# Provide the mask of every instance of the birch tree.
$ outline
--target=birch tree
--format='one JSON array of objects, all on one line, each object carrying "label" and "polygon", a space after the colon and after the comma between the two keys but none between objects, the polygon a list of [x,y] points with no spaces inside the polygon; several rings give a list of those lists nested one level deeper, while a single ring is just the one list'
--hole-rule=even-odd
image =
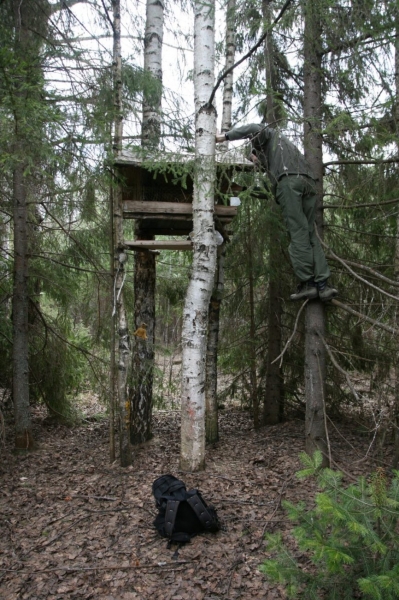
[{"label": "birch tree", "polygon": [[[123,224],[122,195],[120,183],[116,180],[113,190],[113,213],[114,269],[114,284],[113,313],[116,317],[116,324],[118,332],[118,359],[117,380],[119,419],[120,453],[120,462],[123,467],[131,465],[132,459],[129,439],[130,417],[130,407],[127,397],[128,370],[130,365],[130,343],[127,318],[123,292],[123,288],[125,277],[125,269],[126,255],[123,250]],[[113,75],[114,97],[114,128],[113,151],[116,159],[122,148],[122,81],[120,0],[112,0],[113,12]]]},{"label": "birch tree", "polygon": [[214,83],[214,34],[215,12],[214,3],[206,3],[201,0],[196,0],[194,7],[194,80],[195,102],[195,159],[193,213],[193,265],[183,312],[182,351],[182,399],[180,468],[185,471],[198,471],[205,467],[205,371],[208,315],[209,303],[213,287],[216,264],[216,245],[214,223],[213,219],[215,170],[214,155],[215,150],[216,112],[209,100]]},{"label": "birch tree", "polygon": [[[215,443],[219,439],[218,428],[217,376],[218,347],[220,320],[220,311],[224,288],[224,266],[226,250],[225,243],[217,251],[217,264],[215,282],[211,298],[209,310],[208,337],[206,365],[206,442]],[[227,5],[226,18],[226,36],[225,41],[226,49],[225,72],[233,66],[235,57],[235,46],[236,0],[229,0]],[[223,94],[223,104],[221,132],[226,132],[230,130],[232,125],[232,111],[234,71],[230,70],[224,81]],[[227,140],[224,147],[229,148]]]}]

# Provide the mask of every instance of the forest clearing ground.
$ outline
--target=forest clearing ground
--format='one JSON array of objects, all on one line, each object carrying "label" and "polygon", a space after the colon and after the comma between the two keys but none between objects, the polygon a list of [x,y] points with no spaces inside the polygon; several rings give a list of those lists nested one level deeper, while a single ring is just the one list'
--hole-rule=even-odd
[{"label": "forest clearing ground", "polygon": [[[280,504],[283,498],[293,501],[309,500],[316,489],[312,480],[299,481],[294,475],[301,465],[298,456],[303,449],[304,421],[296,420],[255,431],[249,413],[238,409],[226,409],[220,415],[220,441],[207,449],[207,467],[203,473],[183,475],[178,472],[180,433],[178,411],[159,411],[154,414],[154,439],[134,449],[134,466],[125,469],[108,461],[108,421],[89,417],[83,426],[72,428],[52,424],[39,413],[35,421],[35,435],[40,445],[36,451],[24,456],[15,456],[12,452],[12,439],[1,449],[0,530],[0,598],[7,600],[59,600],[63,599],[136,600],[177,600],[258,599],[271,600],[286,598],[281,587],[268,583],[257,568],[268,555],[263,533],[281,530],[289,540],[290,525]],[[206,500],[214,504],[224,528],[218,533],[198,536],[174,554],[176,546],[168,550],[166,540],[160,538],[152,525],[156,512],[151,490],[152,483],[159,475],[170,472],[183,479],[188,487],[198,487]],[[375,465],[371,451],[366,457],[372,436],[365,436],[354,426],[338,424],[336,429],[330,426],[330,438],[335,461],[354,477],[372,471]]]}]

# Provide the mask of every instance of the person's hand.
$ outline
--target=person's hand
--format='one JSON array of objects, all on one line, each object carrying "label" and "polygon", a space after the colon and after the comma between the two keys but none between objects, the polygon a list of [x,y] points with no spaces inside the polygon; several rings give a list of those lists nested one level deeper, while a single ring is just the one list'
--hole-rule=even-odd
[{"label": "person's hand", "polygon": [[222,134],[216,134],[215,139],[216,139],[216,143],[221,143],[226,141],[226,138],[224,133]]}]

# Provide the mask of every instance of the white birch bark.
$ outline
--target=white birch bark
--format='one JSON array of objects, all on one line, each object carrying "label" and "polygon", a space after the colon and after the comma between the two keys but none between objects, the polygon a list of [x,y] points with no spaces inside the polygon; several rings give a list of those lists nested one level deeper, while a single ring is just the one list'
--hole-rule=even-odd
[{"label": "white birch bark", "polygon": [[183,316],[182,345],[182,415],[180,468],[185,471],[198,471],[205,467],[205,372],[208,316],[209,303],[213,287],[216,264],[216,246],[213,216],[214,203],[216,111],[208,102],[214,83],[214,4],[196,0],[194,7],[195,17],[194,38],[194,73],[196,125],[196,152],[194,182],[193,217],[193,268],[187,292]]},{"label": "white birch bark", "polygon": [[[235,58],[236,38],[235,28],[236,18],[236,0],[228,0],[226,16],[226,50],[225,71],[226,71],[233,66]],[[234,71],[231,71],[226,77],[224,81],[223,96],[223,108],[221,130],[222,134],[228,131],[232,128],[232,109],[233,91]],[[226,140],[226,148],[228,144]]]},{"label": "white birch bark", "polygon": [[[116,180],[113,192],[113,229],[114,251],[114,270],[115,276],[114,285],[113,318],[116,314],[118,334],[118,359],[117,381],[120,447],[120,466],[129,466],[132,460],[129,436],[130,422],[130,406],[127,400],[127,386],[128,370],[130,362],[130,344],[123,290],[125,275],[124,265],[126,260],[126,256],[123,251],[123,225],[122,196],[120,184]],[[120,0],[112,0],[114,24],[113,69],[114,101],[114,130],[113,149],[115,158],[122,149],[122,84],[121,63]]]},{"label": "white birch bark", "polygon": [[[220,310],[224,289],[224,269],[225,243],[217,253],[216,277],[210,303],[208,329],[208,336],[206,366],[206,439],[207,443],[213,443],[219,440],[218,423],[217,382],[217,372],[219,325]],[[233,66],[235,57],[235,33],[236,11],[236,0],[228,0],[226,12],[226,35],[225,42],[226,46],[225,71]],[[226,76],[224,81],[221,132],[228,132],[232,126],[232,111],[234,71],[233,71]],[[228,140],[223,144],[228,150]]]},{"label": "white birch bark", "polygon": [[164,17],[164,3],[160,0],[147,0],[146,11],[146,24],[144,42],[144,70],[149,72],[159,84],[156,90],[149,94],[144,94],[143,105],[142,136],[143,144],[158,145],[161,131],[160,125],[161,123],[160,114],[162,94],[162,49]]}]

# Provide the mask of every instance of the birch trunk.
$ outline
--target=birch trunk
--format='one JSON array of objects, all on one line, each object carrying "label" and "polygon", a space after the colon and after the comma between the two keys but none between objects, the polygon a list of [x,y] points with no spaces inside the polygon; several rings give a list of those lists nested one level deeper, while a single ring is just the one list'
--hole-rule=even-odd
[{"label": "birch trunk", "polygon": [[[113,228],[114,250],[114,267],[113,314],[116,318],[118,332],[117,385],[119,424],[120,464],[124,467],[132,464],[132,456],[129,438],[130,420],[130,406],[127,396],[127,384],[130,360],[130,341],[123,292],[123,287],[125,279],[125,269],[126,255],[123,251],[123,219],[121,186],[118,180],[114,184],[113,197]],[[114,132],[113,149],[115,158],[122,149],[122,84],[120,0],[112,0],[114,25],[113,56],[114,111]]]},{"label": "birch trunk", "polygon": [[213,216],[214,202],[216,110],[207,103],[214,84],[214,24],[215,14],[214,3],[206,3],[196,0],[194,7],[195,16],[194,37],[194,78],[196,122],[196,139],[193,210],[193,267],[187,292],[183,315],[182,348],[182,411],[180,468],[185,471],[198,471],[205,467],[205,367],[209,303],[213,286],[216,264],[216,246]]},{"label": "birch trunk", "polygon": [[[130,391],[131,419],[130,434],[132,443],[137,444],[149,440],[152,436],[153,374],[154,366],[155,318],[155,298],[156,266],[155,255],[149,252],[135,252],[134,281],[135,299],[134,314],[135,328],[140,327],[142,323],[146,323],[147,339],[134,338],[132,362],[134,375]],[[159,145],[161,132],[162,67],[162,51],[164,12],[164,5],[162,0],[147,0],[146,13],[146,25],[144,41],[144,69],[153,79],[155,86],[151,94],[145,93],[143,99],[142,138],[142,147],[155,148]],[[136,239],[153,239],[147,235],[142,238],[139,221],[136,225]]]},{"label": "birch trunk", "polygon": [[217,254],[217,258],[216,279],[209,306],[208,329],[208,336],[206,360],[206,440],[209,444],[217,442],[219,438],[218,423],[217,379],[218,339],[219,341],[220,311],[224,288],[224,272],[225,244],[223,244]]},{"label": "birch trunk", "polygon": [[146,22],[144,42],[144,71],[149,73],[154,79],[155,87],[150,94],[144,94],[143,103],[142,137],[143,145],[149,145],[155,148],[159,144],[161,132],[161,117],[160,113],[161,109],[162,89],[162,44],[163,40],[164,6],[162,0],[147,0],[146,11]]},{"label": "birch trunk", "polygon": [[[228,0],[226,15],[226,50],[225,71],[233,66],[235,58],[236,40],[236,0]],[[223,133],[229,131],[232,127],[232,111],[233,91],[234,71],[232,71],[224,78],[223,97],[223,106],[221,132]],[[226,147],[228,143],[226,140]]]},{"label": "birch trunk", "polygon": [[[305,155],[316,178],[317,197],[316,206],[316,225],[320,234],[323,234],[323,213],[322,208],[323,186],[323,167],[321,121],[321,105],[322,101],[321,88],[321,25],[318,5],[311,0],[306,0],[305,5],[304,59],[304,113]],[[305,387],[306,409],[305,425],[306,429],[306,452],[311,456],[317,449],[323,453],[323,466],[328,466],[329,462],[326,425],[325,418],[325,349],[320,336],[324,336],[325,326],[325,316],[322,302],[309,302],[306,309],[305,332]]]},{"label": "birch trunk", "polygon": [[[224,272],[225,244],[217,251],[217,260],[216,277],[209,308],[208,335],[208,341],[206,363],[206,441],[211,444],[219,440],[218,423],[217,380],[217,371],[220,309],[224,290]],[[235,52],[235,32],[236,10],[236,0],[228,0],[226,16],[226,52],[225,71],[234,64]],[[230,131],[232,124],[233,71],[225,78],[223,92],[223,106],[221,132]],[[226,150],[229,142],[225,141]]]},{"label": "birch trunk", "polygon": [[[262,425],[272,425],[278,423],[283,412],[282,401],[282,373],[279,361],[273,362],[280,353],[281,349],[281,318],[282,312],[280,267],[282,258],[278,227],[276,227],[277,215],[277,206],[274,200],[271,200],[271,211],[272,215],[268,225],[269,261],[269,282],[267,360],[265,395],[263,403]],[[266,121],[272,128],[276,124],[274,95],[275,90],[274,55],[272,40],[272,32],[269,32],[265,40],[266,85],[267,90],[266,105]],[[263,16],[265,29],[271,24],[271,0],[263,0],[262,5]]]}]

